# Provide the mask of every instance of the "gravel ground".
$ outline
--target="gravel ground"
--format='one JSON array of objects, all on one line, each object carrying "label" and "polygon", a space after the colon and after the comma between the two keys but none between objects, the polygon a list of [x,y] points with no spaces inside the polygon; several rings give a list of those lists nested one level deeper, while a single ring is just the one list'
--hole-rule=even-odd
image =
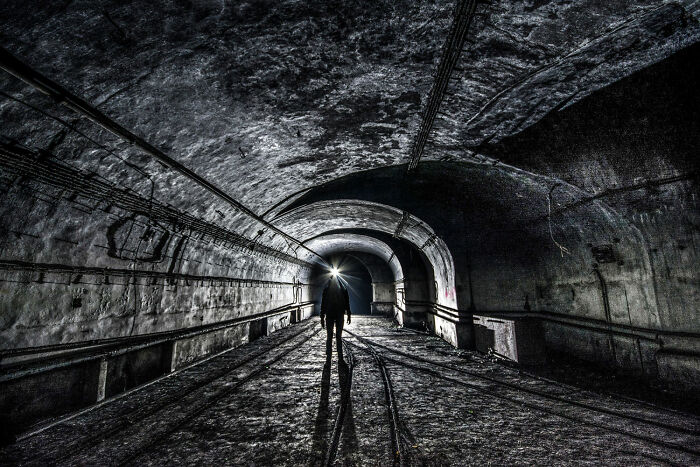
[{"label": "gravel ground", "polygon": [[[330,458],[335,465],[452,465],[513,464],[700,465],[700,417],[687,413],[526,374],[476,353],[454,349],[438,338],[397,328],[388,319],[356,317],[345,334],[347,367],[339,367],[335,358],[328,365],[323,353],[324,337],[316,319],[288,328],[173,375],[47,429],[0,452],[2,464],[46,465],[165,464],[285,465],[321,465]],[[396,402],[394,412],[388,402],[388,389]],[[382,363],[388,379],[383,379]]]}]

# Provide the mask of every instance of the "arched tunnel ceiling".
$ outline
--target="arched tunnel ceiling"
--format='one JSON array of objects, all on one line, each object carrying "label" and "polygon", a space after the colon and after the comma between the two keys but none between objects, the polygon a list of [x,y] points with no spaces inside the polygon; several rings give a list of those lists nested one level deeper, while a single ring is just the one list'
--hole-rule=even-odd
[{"label": "arched tunnel ceiling", "polygon": [[[213,1],[182,2],[103,1],[24,2],[6,1],[1,13],[0,39],[5,47],[174,157],[212,180],[260,214],[295,192],[358,170],[406,162],[451,20],[453,3],[413,2],[358,2],[256,1],[236,3]],[[534,123],[553,107],[571,103],[698,40],[699,24],[681,3],[629,1],[499,1],[479,4],[464,54],[427,147],[425,158],[472,157],[464,148],[511,135]],[[88,143],[73,133],[60,135],[64,128],[3,97],[0,107],[4,135],[27,145],[47,150],[75,165],[109,173],[119,182],[144,190],[148,185],[120,162],[88,147]],[[119,152],[133,164],[155,175],[158,197],[219,222],[232,222],[227,209],[190,189],[186,180],[168,173],[127,144],[115,140],[3,73],[0,78],[3,90],[60,116]]]},{"label": "arched tunnel ceiling", "polygon": [[395,282],[402,279],[402,276],[397,276],[395,272],[392,271],[388,264],[374,255],[369,253],[350,251],[347,255],[359,261],[369,272],[372,282],[376,284],[381,283],[387,284]]},{"label": "arched tunnel ceiling", "polygon": [[[409,212],[428,225],[431,232],[448,241],[447,235],[453,233],[461,237],[477,239],[482,246],[491,239],[501,242],[506,237],[512,236],[511,241],[522,246],[528,239],[543,248],[552,244],[548,215],[551,211],[556,235],[579,235],[590,232],[610,234],[614,229],[629,230],[625,217],[597,199],[586,203],[589,194],[561,180],[536,174],[502,164],[495,166],[488,163],[462,163],[426,161],[414,171],[409,179],[404,179],[405,165],[370,170],[342,177],[305,193],[282,210],[282,218],[291,217],[319,206],[330,206],[333,200],[356,199],[350,206],[356,206],[366,202],[385,205]],[[339,218],[346,215],[338,211]],[[581,224],[578,219],[587,219]]]},{"label": "arched tunnel ceiling", "polygon": [[357,252],[371,254],[386,262],[391,271],[393,281],[403,279],[403,274],[401,264],[390,246],[378,239],[370,236],[350,233],[323,235],[313,238],[306,242],[306,245],[316,252],[323,256],[327,256],[342,252]]},{"label": "arched tunnel ceiling", "polygon": [[454,292],[455,286],[455,269],[451,252],[445,243],[428,224],[407,212],[388,205],[355,199],[342,199],[311,203],[286,212],[273,220],[276,226],[302,240],[310,239],[334,230],[353,229],[364,231],[369,235],[373,232],[382,232],[407,241],[426,258],[430,265],[439,291],[438,301],[441,305],[456,307]]}]

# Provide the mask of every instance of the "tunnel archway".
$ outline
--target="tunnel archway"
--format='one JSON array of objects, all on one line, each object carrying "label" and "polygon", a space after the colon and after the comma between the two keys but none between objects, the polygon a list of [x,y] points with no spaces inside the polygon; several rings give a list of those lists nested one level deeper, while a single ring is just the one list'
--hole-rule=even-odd
[{"label": "tunnel archway", "polygon": [[[447,245],[428,223],[406,211],[384,204],[354,199],[337,199],[329,201],[320,201],[301,206],[284,212],[273,219],[274,224],[284,230],[293,232],[299,238],[308,240],[327,232],[342,230],[352,230],[401,240],[407,244],[407,263],[412,265],[416,281],[411,281],[404,266],[404,287],[405,307],[397,316],[400,323],[415,327],[433,329],[445,339],[457,346],[470,346],[473,339],[471,315],[457,309],[457,297],[455,283],[456,272],[452,255]],[[403,288],[397,286],[397,296]]]},{"label": "tunnel archway", "polygon": [[396,300],[396,289],[391,270],[386,262],[372,254],[352,251],[354,252],[347,253],[362,263],[367,269],[371,277],[371,294],[370,314],[377,315],[394,316],[394,304]]},{"label": "tunnel archway", "polygon": [[[450,290],[444,286],[453,272],[446,264],[451,264],[451,257],[444,243],[432,233],[430,227],[413,217],[405,213],[397,220],[399,227],[391,235],[386,225],[381,224],[387,220],[370,218],[377,224],[376,228],[354,228],[336,229],[309,239],[308,244],[327,252],[354,248],[388,258],[388,264],[399,264],[400,268],[392,266],[395,282],[389,287],[393,301],[393,317],[402,325],[424,329],[434,330],[455,345],[468,345],[470,338],[470,322],[465,326],[460,323],[458,313],[455,309],[440,304],[441,299],[451,298],[446,292],[441,298],[441,290]],[[395,215],[395,211],[385,206],[370,204],[365,206],[381,211],[386,210],[384,217]],[[377,309],[389,314],[388,302],[384,300],[377,300]],[[416,236],[429,234],[424,242],[417,241]],[[437,276],[436,272],[438,265],[442,265],[441,276]],[[399,237],[395,234],[400,230],[406,230]],[[321,212],[322,217],[329,214]],[[319,213],[312,211],[311,216]],[[308,222],[304,224],[319,225]]]},{"label": "tunnel archway", "polygon": [[[345,230],[328,232],[308,240],[307,244],[311,249],[324,255],[337,254],[349,254],[361,262],[367,269],[371,277],[372,291],[371,313],[396,317],[398,312],[397,306],[399,302],[396,292],[396,284],[403,284],[404,278],[402,266],[395,251],[396,245],[390,246],[391,241],[384,241],[377,238],[378,232]],[[405,308],[401,304],[401,309]],[[316,272],[312,271],[312,275]]]},{"label": "tunnel archway", "polygon": [[[327,232],[348,229],[371,232],[380,232],[406,241],[429,262],[434,276],[434,282],[431,288],[436,290],[432,294],[436,303],[444,307],[456,310],[455,277],[454,261],[447,245],[435,232],[430,225],[408,212],[383,204],[352,199],[315,202],[281,214],[272,221],[276,226],[294,232],[297,237],[306,241]],[[306,258],[310,257],[309,252],[299,252]]]}]

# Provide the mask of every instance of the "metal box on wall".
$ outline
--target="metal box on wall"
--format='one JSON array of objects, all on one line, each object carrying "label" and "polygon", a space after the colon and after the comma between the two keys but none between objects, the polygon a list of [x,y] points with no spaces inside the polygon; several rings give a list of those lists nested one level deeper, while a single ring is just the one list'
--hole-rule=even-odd
[{"label": "metal box on wall", "polygon": [[540,323],[538,319],[519,315],[510,315],[504,314],[490,315],[474,315],[473,319],[475,330],[475,342],[477,350],[486,353],[491,351],[500,356],[524,365],[537,365],[545,362],[545,350]]}]

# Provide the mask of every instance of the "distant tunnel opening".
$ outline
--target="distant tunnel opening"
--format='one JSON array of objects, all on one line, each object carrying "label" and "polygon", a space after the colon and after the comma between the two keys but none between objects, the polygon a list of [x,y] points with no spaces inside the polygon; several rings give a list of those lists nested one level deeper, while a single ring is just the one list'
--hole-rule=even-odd
[{"label": "distant tunnel opening", "polygon": [[[328,263],[338,268],[343,284],[347,287],[349,294],[351,311],[353,315],[367,315],[371,314],[371,306],[373,297],[372,286],[372,277],[368,269],[362,262],[352,255],[346,254],[341,254],[328,257]],[[326,271],[316,271],[317,277],[316,281],[320,286],[320,290],[324,289],[331,275]]]}]

